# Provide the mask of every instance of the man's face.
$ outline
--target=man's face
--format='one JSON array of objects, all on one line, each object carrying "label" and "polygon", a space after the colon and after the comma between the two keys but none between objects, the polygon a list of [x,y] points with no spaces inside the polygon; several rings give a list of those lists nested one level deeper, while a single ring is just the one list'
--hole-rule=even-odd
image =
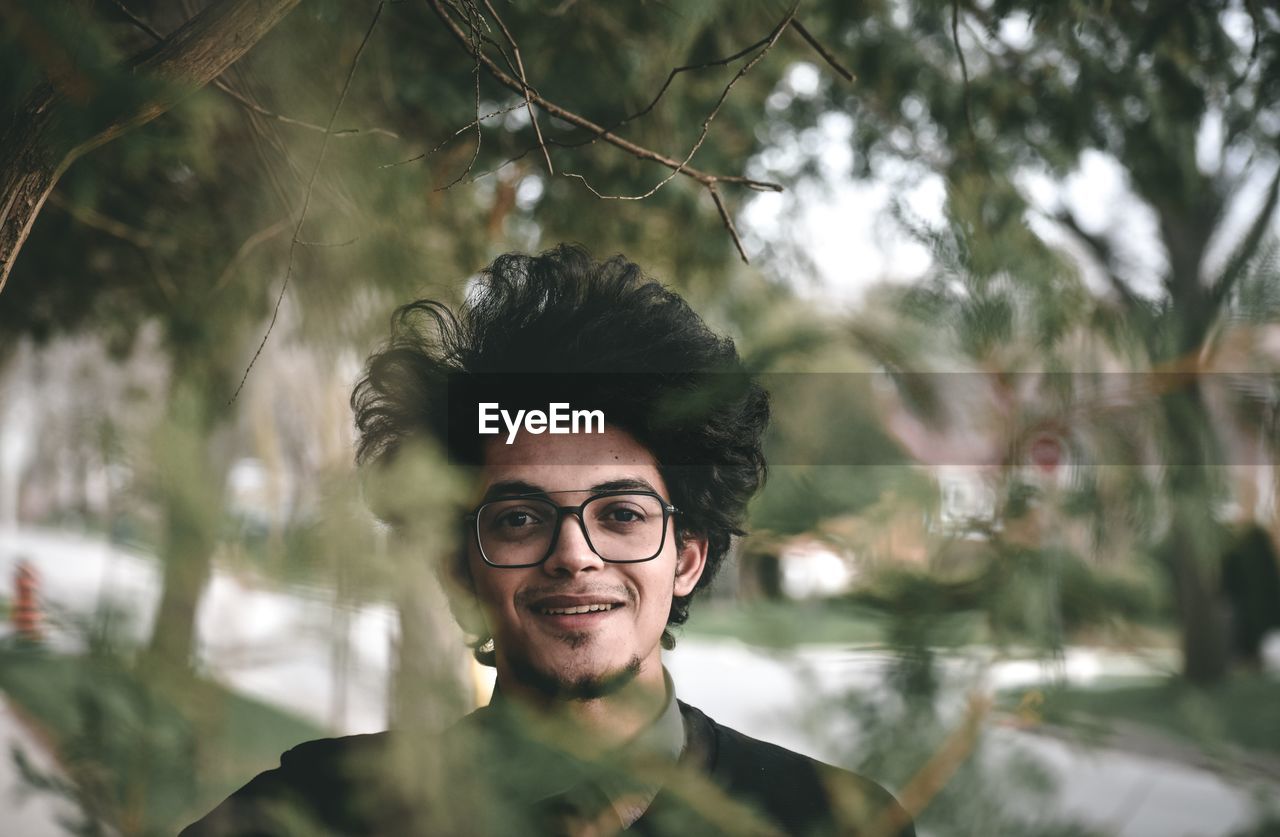
[{"label": "man's face", "polygon": [[[565,515],[550,556],[536,567],[498,568],[484,563],[473,533],[467,548],[474,588],[495,641],[499,681],[565,697],[589,698],[603,694],[634,679],[661,684],[660,642],[673,597],[690,594],[702,573],[706,556],[706,539],[692,538],[677,546],[674,517],[669,523],[659,554],[649,562],[623,564],[606,562],[591,550],[577,515]],[[627,432],[607,425],[604,434],[532,435],[522,431],[510,446],[495,438],[486,446],[481,489],[485,499],[544,491],[557,506],[576,506],[601,491],[622,486],[655,492],[668,503],[672,500],[651,453]],[[586,605],[610,605],[608,610],[569,614],[557,612]]]}]

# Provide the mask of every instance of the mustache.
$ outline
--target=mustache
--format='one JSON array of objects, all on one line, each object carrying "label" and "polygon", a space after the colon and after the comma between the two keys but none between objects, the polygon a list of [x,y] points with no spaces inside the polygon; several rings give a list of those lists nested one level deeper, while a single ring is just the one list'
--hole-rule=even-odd
[{"label": "mustache", "polygon": [[585,597],[592,596],[625,600],[630,606],[636,603],[635,591],[627,585],[617,584],[544,584],[519,590],[514,597],[514,603],[520,607],[529,607],[534,602],[547,597],[560,595]]}]

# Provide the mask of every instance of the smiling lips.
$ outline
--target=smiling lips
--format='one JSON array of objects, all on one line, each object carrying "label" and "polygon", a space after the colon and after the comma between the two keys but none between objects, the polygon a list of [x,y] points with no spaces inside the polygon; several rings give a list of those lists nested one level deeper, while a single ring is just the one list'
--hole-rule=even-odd
[{"label": "smiling lips", "polygon": [[533,611],[540,616],[558,618],[562,620],[568,617],[575,617],[579,620],[589,618],[596,618],[611,611],[624,607],[625,603],[612,595],[602,595],[598,593],[589,595],[578,594],[574,595],[552,595],[539,598],[530,603]]},{"label": "smiling lips", "polygon": [[621,606],[613,603],[601,603],[597,604],[591,604],[568,607],[546,607],[538,608],[539,612],[545,615],[550,615],[554,616],[563,615],[574,615],[608,611]]}]

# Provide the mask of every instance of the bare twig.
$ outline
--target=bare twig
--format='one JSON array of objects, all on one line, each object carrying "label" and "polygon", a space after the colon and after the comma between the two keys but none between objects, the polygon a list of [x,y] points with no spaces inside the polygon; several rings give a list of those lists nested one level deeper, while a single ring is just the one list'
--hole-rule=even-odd
[{"label": "bare twig", "polygon": [[[580,180],[589,191],[598,198],[608,200],[642,200],[651,196],[681,173],[705,141],[709,133],[711,123],[715,119],[735,84],[763,59],[789,25],[793,23],[797,6],[793,5],[785,17],[776,26],[759,52],[743,65],[723,89],[714,107],[703,121],[699,136],[680,165],[646,192],[636,195],[605,195],[596,190],[582,175],[566,172],[566,176]],[[705,184],[721,217],[723,224],[730,235],[740,256],[745,263],[749,261],[737,229],[713,181]]]},{"label": "bare twig", "polygon": [[[681,173],[702,183],[729,183],[742,185],[755,190],[781,192],[782,188],[779,184],[738,176],[712,174],[681,163],[676,160],[630,141],[611,132],[592,121],[550,101],[531,89],[530,96],[534,104],[550,115],[568,124],[600,135],[601,139],[640,159],[658,163],[672,169],[681,169]],[[477,56],[485,68],[497,81],[517,93],[523,95],[524,89],[518,80],[504,72],[486,55]],[[426,0],[467,51],[472,49],[467,35],[448,15],[441,0]]]},{"label": "bare twig", "polygon": [[1081,225],[1073,212],[1062,206],[1050,217],[1068,230],[1087,247],[1099,264],[1110,285],[1120,297],[1126,309],[1132,311],[1139,305],[1140,300],[1128,284],[1120,277],[1116,267],[1116,256],[1111,244],[1102,236],[1088,232]]},{"label": "bare twig", "polygon": [[847,81],[852,83],[855,79],[854,74],[842,65],[831,52],[806,29],[799,20],[793,20],[791,26],[826,62],[827,64]]},{"label": "bare twig", "polygon": [[[654,109],[669,88],[676,76],[686,72],[726,65],[765,45],[770,38],[766,36],[732,54],[703,63],[680,66],[671,70],[658,92],[649,103],[639,110],[625,116],[600,131],[593,132],[584,139],[575,141],[549,140],[548,144],[563,148],[579,148],[596,143],[604,133],[613,133],[630,122],[646,115]],[[475,176],[474,180],[493,174],[522,159],[538,147],[534,145],[509,158],[502,163],[487,171]]]},{"label": "bare twig", "polygon": [[134,246],[146,261],[164,297],[171,302],[178,298],[178,290],[171,275],[155,252],[155,247],[159,242],[156,236],[110,217],[90,207],[77,205],[56,192],[51,192],[48,202],[64,211],[76,221]]},{"label": "bare twig", "polygon": [[354,55],[338,99],[331,113],[320,149],[310,174],[298,219],[291,239],[285,276],[275,304],[270,322],[260,344],[250,361],[229,403],[234,403],[242,389],[249,373],[262,351],[277,320],[280,307],[292,275],[296,250],[301,241],[299,237],[306,218],[317,177],[326,153],[333,126],[350,89],[360,59],[373,33],[386,2],[382,0],[377,7],[367,30]]},{"label": "bare twig", "polygon": [[286,217],[253,234],[242,243],[215,282],[212,287],[211,293],[215,293],[220,290],[230,281],[235,269],[252,250],[287,229],[290,220]]},{"label": "bare twig", "polygon": [[317,247],[321,248],[338,247],[344,247],[349,246],[359,241],[360,237],[357,236],[347,240],[339,242],[330,242],[308,241],[298,240],[297,245],[305,247]]},{"label": "bare twig", "polygon": [[[445,0],[446,5],[458,16],[465,20],[473,35],[482,48],[486,45],[494,48],[502,58],[509,73],[515,76],[522,75],[514,59],[500,43],[488,34],[493,31],[476,4],[475,0]],[[479,25],[483,25],[485,31],[480,31]],[[466,9],[459,7],[460,2]]]},{"label": "bare twig", "polygon": [[[263,116],[288,124],[319,132],[325,132],[324,126],[286,116],[270,110],[236,90],[219,77],[212,82],[216,88],[245,107]],[[163,41],[165,36],[153,27],[145,20],[133,12],[120,0],[111,0],[113,5],[134,27],[139,29],[157,41]],[[380,128],[367,129],[343,129],[331,132],[335,136],[348,136],[362,133],[383,135],[395,139],[400,139],[399,135],[392,131]]]},{"label": "bare twig", "polygon": [[121,0],[112,0],[112,3],[119,12],[134,26],[147,34],[157,41],[163,40],[164,36],[143,19],[127,8]]},{"label": "bare twig", "polygon": [[512,49],[520,81],[524,90],[524,98],[527,112],[530,118],[538,145],[542,152],[549,175],[554,175],[554,170],[545,141],[529,96],[530,91],[519,47],[511,33],[489,0],[484,0],[485,6],[499,27]]},{"label": "bare twig", "polygon": [[48,202],[64,211],[74,219],[86,226],[93,228],[133,245],[139,249],[146,250],[158,243],[154,235],[107,216],[90,207],[78,205],[66,199],[59,192],[55,191],[50,194]]},{"label": "bare twig", "polygon": [[[238,102],[245,107],[265,117],[287,124],[318,132],[324,132],[326,127],[283,115],[268,109],[239,92],[220,79],[216,79],[214,84],[218,89]],[[374,134],[383,136],[393,139],[401,139],[400,135],[393,131],[387,129],[374,127],[361,129],[355,128],[339,129],[331,132],[330,136],[351,136],[361,134]]]},{"label": "bare twig", "polygon": [[739,234],[715,184],[709,184],[707,188],[715,204],[723,223],[744,263],[748,263],[749,261]]},{"label": "bare twig", "polygon": [[959,38],[959,0],[952,0],[952,12],[951,23],[952,37],[960,65],[962,76],[962,108],[970,137],[976,144],[977,137],[972,118],[970,104],[970,82],[966,59]]},{"label": "bare twig", "polygon": [[[725,65],[742,57],[768,44],[772,33],[730,55],[699,64],[686,65],[672,69],[655,97],[645,107],[622,118],[610,126],[607,131],[611,133],[631,122],[648,114],[659,102],[677,76],[685,72]],[[557,143],[566,147],[577,147],[593,144],[601,137],[598,133],[585,140],[573,143]]]},{"label": "bare twig", "polygon": [[714,107],[702,122],[700,134],[684,159],[669,174],[650,189],[642,194],[626,196],[601,194],[590,185],[582,175],[566,172],[566,176],[578,179],[598,198],[609,200],[642,200],[651,196],[682,172],[705,141],[710,129],[710,125],[717,116],[732,89],[741,78],[762,60],[794,18],[796,7],[795,5],[774,29],[761,50],[739,69],[723,89]]},{"label": "bare twig", "polygon": [[469,131],[478,124],[493,117],[505,114],[525,106],[523,102],[487,113],[468,123],[455,131],[445,139],[429,150],[407,159],[380,165],[380,169],[392,168],[421,160],[436,153],[454,139],[464,133]]},{"label": "bare twig", "polygon": [[[457,40],[495,80],[522,96],[553,117],[594,134],[591,141],[602,140],[640,159],[658,163],[671,169],[672,173],[647,193],[640,196],[606,196],[591,187],[581,175],[565,174],[581,180],[588,189],[601,198],[637,200],[652,194],[676,176],[682,174],[695,180],[709,190],[726,229],[731,235],[741,257],[746,260],[745,250],[723,200],[713,187],[722,183],[738,184],[757,191],[783,191],[779,184],[741,176],[721,175],[702,171],[688,164],[706,139],[710,126],[734,85],[761,60],[795,18],[796,6],[792,6],[786,15],[765,40],[758,53],[739,70],[726,86],[712,111],[704,121],[699,138],[683,160],[677,160],[630,141],[578,114],[549,101],[526,83],[506,72],[491,58],[485,54],[475,33],[476,24],[450,0],[427,0],[428,4]],[[450,10],[467,20],[471,32],[464,30],[450,14]]]},{"label": "bare twig", "polygon": [[468,24],[468,49],[476,60],[473,71],[474,79],[475,118],[471,124],[475,126],[475,144],[472,155],[464,169],[449,184],[432,190],[437,192],[450,189],[464,179],[472,171],[479,156],[482,144],[482,133],[480,109],[480,78],[482,50],[478,25],[483,19],[473,5],[468,2],[468,14],[459,9],[449,0],[445,0],[456,13],[465,17]]}]

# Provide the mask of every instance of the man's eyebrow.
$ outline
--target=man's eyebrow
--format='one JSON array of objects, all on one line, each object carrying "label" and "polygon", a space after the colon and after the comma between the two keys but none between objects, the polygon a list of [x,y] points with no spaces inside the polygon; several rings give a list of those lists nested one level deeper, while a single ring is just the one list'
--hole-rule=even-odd
[{"label": "man's eyebrow", "polygon": [[484,502],[499,497],[518,495],[546,495],[547,491],[543,487],[520,480],[503,480],[495,483],[488,488],[484,495]]},{"label": "man's eyebrow", "polygon": [[638,477],[626,477],[595,484],[589,490],[597,493],[628,490],[648,491],[656,494],[660,493],[648,481]]},{"label": "man's eyebrow", "polygon": [[[501,497],[539,495],[548,497],[553,494],[566,492],[562,491],[550,492],[545,487],[521,480],[504,480],[495,483],[486,490],[483,501],[487,501]],[[659,493],[649,481],[639,477],[623,477],[598,483],[583,489],[572,489],[572,491],[589,491],[595,493],[632,490]]]}]

